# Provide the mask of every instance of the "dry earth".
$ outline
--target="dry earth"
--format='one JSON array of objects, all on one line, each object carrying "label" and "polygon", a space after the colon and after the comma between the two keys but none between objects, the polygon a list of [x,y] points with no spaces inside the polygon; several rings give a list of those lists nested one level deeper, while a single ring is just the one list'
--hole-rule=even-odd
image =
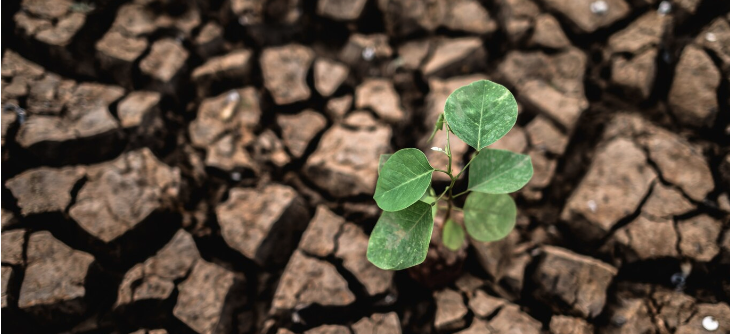
[{"label": "dry earth", "polygon": [[[730,333],[730,1],[718,0],[153,0],[75,2],[71,0],[3,2],[2,71],[2,311],[6,333],[554,333],[708,333],[708,319],[719,322],[715,333]],[[405,147],[426,148],[446,142],[442,135],[427,144],[428,133],[452,89],[485,77],[512,88],[521,107],[517,127],[493,146],[531,154],[536,176],[516,197],[520,211],[517,229],[503,241],[487,244],[476,242],[454,254],[434,244],[425,265],[396,273],[377,270],[365,258],[368,236],[380,213],[372,198],[379,155]],[[458,170],[472,151],[462,141],[452,141]],[[444,164],[443,157],[428,151],[434,165]]]}]

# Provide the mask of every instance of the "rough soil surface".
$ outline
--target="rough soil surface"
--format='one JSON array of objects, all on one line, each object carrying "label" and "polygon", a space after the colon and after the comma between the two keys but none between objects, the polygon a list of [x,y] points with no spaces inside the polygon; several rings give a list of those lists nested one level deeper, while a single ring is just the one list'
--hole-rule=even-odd
[{"label": "rough soil surface", "polygon": [[[710,0],[336,0],[118,1],[22,0],[5,3],[1,79],[2,128],[2,315],[7,333],[390,334],[410,333],[693,334],[730,333],[730,2]],[[366,260],[367,241],[380,212],[373,199],[379,155],[407,147],[421,147],[435,167],[445,168],[446,156],[428,148],[446,144],[443,131],[427,143],[432,127],[452,90],[479,79],[491,79],[512,89],[520,107],[517,125],[492,147],[531,155],[535,172],[530,184],[514,195],[519,209],[516,229],[501,242],[483,243],[473,240],[455,253],[440,245],[439,219],[426,264],[401,272],[381,271]],[[460,171],[474,151],[452,135],[455,170]],[[439,173],[434,187],[440,192],[448,183]]]}]

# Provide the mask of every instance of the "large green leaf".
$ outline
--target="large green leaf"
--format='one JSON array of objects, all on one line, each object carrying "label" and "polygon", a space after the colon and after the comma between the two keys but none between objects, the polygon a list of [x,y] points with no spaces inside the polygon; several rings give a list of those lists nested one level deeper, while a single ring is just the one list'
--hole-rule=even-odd
[{"label": "large green leaf", "polygon": [[412,148],[408,148],[397,151],[389,158],[382,167],[376,186],[374,198],[379,207],[385,211],[399,211],[408,207],[420,199],[429,187],[434,169],[429,163],[424,153],[417,149]]},{"label": "large green leaf", "polygon": [[511,197],[506,194],[488,194],[473,192],[467,197],[464,209],[464,221],[466,229],[470,236],[477,240],[485,242],[500,240],[509,234],[515,225],[516,219],[516,205]]},{"label": "large green leaf", "polygon": [[395,212],[383,212],[373,230],[368,243],[367,256],[368,260],[379,268],[386,270],[399,270],[420,264],[426,257],[433,228],[433,217],[430,205],[417,200],[414,204],[403,210]]},{"label": "large green leaf", "polygon": [[495,142],[506,134],[514,126],[518,114],[516,101],[510,91],[503,86],[487,80],[480,80],[457,89],[448,97],[445,106],[445,117],[453,133],[473,148],[479,150]]},{"label": "large green leaf", "polygon": [[459,249],[463,245],[465,238],[465,234],[463,228],[459,224],[455,222],[451,219],[448,219],[445,224],[443,230],[443,234],[442,239],[445,246],[450,250],[455,251]]},{"label": "large green leaf", "polygon": [[474,159],[470,166],[469,175],[468,189],[474,191],[493,194],[501,194],[513,192],[519,190],[529,182],[533,175],[533,168],[530,156],[511,152],[510,151],[493,149],[482,149]]}]

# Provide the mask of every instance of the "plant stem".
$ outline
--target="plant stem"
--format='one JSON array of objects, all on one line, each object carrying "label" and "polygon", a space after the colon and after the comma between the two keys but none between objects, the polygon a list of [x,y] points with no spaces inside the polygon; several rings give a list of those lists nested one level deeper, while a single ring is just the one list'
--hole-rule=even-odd
[{"label": "plant stem", "polygon": [[456,198],[461,196],[469,192],[470,192],[470,190],[466,190],[466,191],[459,193],[453,196],[452,198]]},{"label": "plant stem", "polygon": [[476,157],[479,153],[479,151],[477,151],[472,157],[471,159],[457,175],[456,178],[458,179],[464,171],[466,171],[470,164],[474,161]]},{"label": "plant stem", "polygon": [[442,194],[434,201],[435,202],[431,204],[432,206],[437,204],[440,200],[447,192],[449,189],[449,187],[447,187]]}]

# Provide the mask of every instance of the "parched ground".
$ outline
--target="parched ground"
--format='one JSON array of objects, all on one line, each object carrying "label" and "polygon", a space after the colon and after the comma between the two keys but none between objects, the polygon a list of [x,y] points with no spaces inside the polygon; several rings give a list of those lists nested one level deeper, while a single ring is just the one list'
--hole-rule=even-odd
[{"label": "parched ground", "polygon": [[[581,334],[586,333],[730,333],[730,2],[721,0],[152,0],[76,2],[68,0],[3,1],[2,72],[2,329],[9,333],[511,333]],[[378,270],[365,259],[366,242],[380,212],[372,199],[379,155],[405,147],[427,148],[445,144],[444,134],[425,142],[451,90],[483,77],[504,84],[514,92],[521,108],[517,127],[493,146],[531,154],[535,168],[534,180],[515,195],[519,207],[518,228],[504,240],[488,244],[473,241],[457,253],[434,244],[424,265],[396,273]],[[472,152],[464,142],[453,140],[458,170]],[[433,165],[445,164],[443,156],[428,150]]]}]

